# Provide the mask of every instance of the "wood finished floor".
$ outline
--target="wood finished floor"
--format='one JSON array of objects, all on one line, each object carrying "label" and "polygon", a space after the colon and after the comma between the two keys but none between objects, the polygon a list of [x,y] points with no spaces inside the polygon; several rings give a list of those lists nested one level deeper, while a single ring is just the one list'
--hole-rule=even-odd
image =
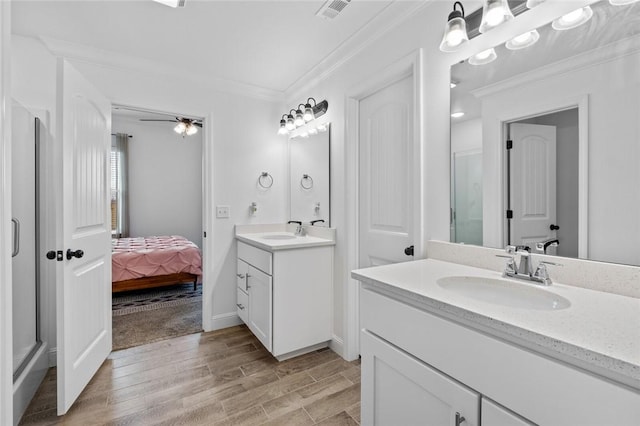
[{"label": "wood finished floor", "polygon": [[328,348],[280,362],[270,355],[244,325],[214,332],[194,334],[114,352],[107,359],[67,414],[62,417],[56,417],[56,390],[55,369],[51,369],[22,419],[21,425],[277,425],[358,425],[360,420],[360,361],[348,363]]}]

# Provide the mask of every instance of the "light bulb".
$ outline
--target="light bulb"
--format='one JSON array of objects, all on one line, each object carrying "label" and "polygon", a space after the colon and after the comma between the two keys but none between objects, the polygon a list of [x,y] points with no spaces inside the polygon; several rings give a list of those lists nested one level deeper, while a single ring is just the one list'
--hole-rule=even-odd
[{"label": "light bulb", "polygon": [[575,28],[585,23],[590,20],[593,15],[593,11],[589,5],[584,7],[568,13],[557,19],[552,22],[552,27],[556,30],[567,30]]},{"label": "light bulb", "polygon": [[181,121],[174,127],[174,131],[179,134],[181,134],[185,132],[187,127],[185,123]]},{"label": "light bulb", "polygon": [[196,134],[198,131],[197,127],[191,123],[186,126],[186,135],[190,136]]},{"label": "light bulb", "polygon": [[485,0],[483,7],[483,15],[481,24],[478,32],[483,33],[492,29],[506,21],[513,19],[513,15],[506,0]]},{"label": "light bulb", "polygon": [[296,112],[295,118],[294,122],[295,126],[301,126],[305,124],[305,123],[302,112],[299,108]]},{"label": "light bulb", "polygon": [[538,41],[540,36],[537,30],[532,30],[514,38],[508,41],[505,45],[508,49],[512,50],[516,50],[525,48],[533,45]]},{"label": "light bulb", "polygon": [[494,49],[495,48],[491,48],[474,55],[469,58],[468,62],[473,65],[482,65],[487,64],[493,61],[498,57]]},{"label": "light bulb", "polygon": [[284,135],[288,134],[288,131],[286,127],[286,121],[283,119],[281,119],[280,122],[280,126],[277,133],[280,135]]},{"label": "light bulb", "polygon": [[305,106],[304,115],[303,117],[306,122],[313,120],[315,117],[313,110],[310,104],[306,104]]},{"label": "light bulb", "polygon": [[296,127],[294,122],[293,115],[289,114],[287,115],[286,128],[286,129],[290,131],[295,129],[295,127]]},{"label": "light bulb", "polygon": [[[439,47],[442,52],[452,52],[458,49],[468,41],[468,37],[466,27],[466,23],[463,12],[454,9],[450,14],[449,14],[443,37]],[[454,3],[454,8],[457,6]]]}]

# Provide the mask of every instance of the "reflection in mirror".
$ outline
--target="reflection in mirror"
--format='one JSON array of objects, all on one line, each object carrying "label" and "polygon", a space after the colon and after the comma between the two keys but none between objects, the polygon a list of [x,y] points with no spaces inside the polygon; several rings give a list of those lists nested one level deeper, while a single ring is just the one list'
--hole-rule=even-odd
[{"label": "reflection in mirror", "polygon": [[314,135],[306,137],[297,136],[289,139],[290,205],[290,220],[295,220],[307,223],[314,221],[316,226],[330,226],[330,126],[328,123],[325,131],[319,131]]},{"label": "reflection in mirror", "polygon": [[[498,58],[486,65],[471,65],[467,60],[451,67],[451,80],[457,84],[451,90],[451,241],[504,248],[508,244],[529,246],[532,252],[636,265],[640,265],[640,2],[622,6],[600,2],[592,5],[593,16],[588,22],[572,30],[557,31],[549,24],[538,29],[540,36],[537,43],[524,49],[510,50],[503,45],[494,47]],[[482,189],[478,194],[479,181]]]}]

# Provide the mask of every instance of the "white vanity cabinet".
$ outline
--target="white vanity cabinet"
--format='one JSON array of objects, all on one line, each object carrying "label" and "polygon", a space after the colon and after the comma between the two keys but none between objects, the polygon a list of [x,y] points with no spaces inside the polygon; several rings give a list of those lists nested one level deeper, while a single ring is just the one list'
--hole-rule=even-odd
[{"label": "white vanity cabinet", "polygon": [[268,251],[238,240],[237,253],[237,314],[269,352],[281,360],[324,346],[331,340],[332,302],[333,246],[309,247]]},{"label": "white vanity cabinet", "polygon": [[362,424],[372,425],[399,424],[407,425],[420,424],[456,425],[455,412],[466,418],[462,425],[500,426],[549,425],[640,425],[640,392],[566,363],[538,353],[458,322],[454,316],[442,317],[410,297],[363,283],[360,293],[362,378]]},{"label": "white vanity cabinet", "polygon": [[392,345],[365,331],[361,336],[362,368],[362,425],[402,425],[406,426],[419,425],[479,426],[480,395],[472,390],[451,379]]}]

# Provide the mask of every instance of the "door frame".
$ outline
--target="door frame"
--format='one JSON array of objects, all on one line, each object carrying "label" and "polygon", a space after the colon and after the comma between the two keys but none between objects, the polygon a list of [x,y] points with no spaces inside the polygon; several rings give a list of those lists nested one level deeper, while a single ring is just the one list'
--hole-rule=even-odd
[{"label": "door frame", "polygon": [[[508,133],[508,124],[522,120],[576,108],[578,109],[578,143],[579,147],[578,170],[578,258],[588,259],[588,132],[589,102],[588,95],[579,96],[558,100],[554,100],[533,106],[525,105],[498,116],[492,125],[500,136],[500,147],[497,151],[498,160],[502,167],[498,169],[499,177],[498,181],[501,186],[498,193],[502,194],[500,202],[502,213],[506,208],[507,192],[505,181],[507,177],[506,162],[506,151],[503,147],[503,141],[507,141]],[[506,239],[507,233],[507,221],[504,214],[496,215],[503,223],[496,228],[500,232],[499,241],[503,242],[503,248],[507,243]]]},{"label": "door frame", "polygon": [[351,277],[351,271],[359,268],[359,154],[360,150],[359,133],[359,105],[361,100],[402,79],[411,76],[413,80],[413,155],[414,165],[413,178],[415,183],[413,197],[415,202],[413,218],[416,225],[414,247],[415,258],[423,257],[425,249],[424,232],[424,203],[423,190],[424,186],[423,153],[423,127],[421,118],[423,111],[423,90],[422,86],[423,62],[423,49],[417,49],[412,53],[381,70],[375,76],[347,91],[345,103],[346,112],[345,133],[345,167],[346,247],[346,268],[344,276],[343,297],[344,302],[343,315],[343,357],[350,361],[359,357],[359,331],[359,282]]},{"label": "door frame", "polygon": [[11,232],[10,222],[11,216],[11,89],[10,85],[11,65],[11,2],[3,0],[0,4],[0,127],[0,168],[0,237],[0,292],[0,424],[13,425],[13,377],[12,318],[12,293]]}]

